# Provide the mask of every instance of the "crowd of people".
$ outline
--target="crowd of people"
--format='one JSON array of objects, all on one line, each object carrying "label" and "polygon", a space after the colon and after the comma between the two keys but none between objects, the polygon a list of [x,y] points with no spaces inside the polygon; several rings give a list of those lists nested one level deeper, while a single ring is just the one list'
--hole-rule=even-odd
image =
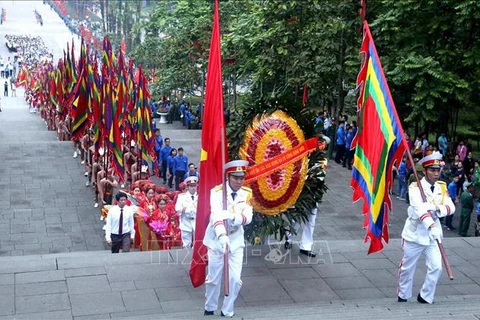
[{"label": "crowd of people", "polygon": [[49,49],[46,46],[43,40],[40,36],[22,35],[15,35],[7,34],[5,37],[5,43],[9,51],[13,56],[12,60],[9,56],[6,62],[0,58],[0,72],[8,78],[7,73],[15,79],[20,67],[24,66],[30,69],[35,69],[38,63],[53,62],[53,55]]}]

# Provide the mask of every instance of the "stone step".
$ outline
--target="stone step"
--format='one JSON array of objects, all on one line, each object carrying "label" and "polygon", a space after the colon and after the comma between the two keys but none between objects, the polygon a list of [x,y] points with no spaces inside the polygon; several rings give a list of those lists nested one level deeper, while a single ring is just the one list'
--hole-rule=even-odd
[{"label": "stone step", "polygon": [[[311,304],[294,304],[237,308],[235,318],[272,320],[277,319],[299,319],[305,317],[309,319],[333,319],[337,320],[348,319],[362,320],[373,319],[437,319],[441,317],[444,319],[459,318],[466,319],[477,319],[480,315],[480,309],[478,303],[480,295],[467,295],[463,296],[441,296],[436,298],[436,302],[431,305],[423,305],[416,302],[398,303],[394,299],[358,300],[335,301],[329,302]],[[139,320],[158,319],[191,319],[200,318],[202,314],[201,310],[197,311],[181,312],[174,313],[137,316],[134,318]],[[125,319],[135,319],[126,317]],[[220,313],[219,310],[216,315]]]}]

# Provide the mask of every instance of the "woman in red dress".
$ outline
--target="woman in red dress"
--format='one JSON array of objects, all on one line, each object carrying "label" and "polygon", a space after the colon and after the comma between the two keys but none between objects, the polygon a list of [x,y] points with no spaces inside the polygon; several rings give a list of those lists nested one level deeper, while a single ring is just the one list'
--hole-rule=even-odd
[{"label": "woman in red dress", "polygon": [[169,218],[166,208],[169,201],[168,197],[162,194],[157,197],[158,203],[158,209],[154,211],[151,217],[148,222],[148,224],[153,233],[155,234],[157,241],[160,250],[168,249],[168,237],[166,237],[166,231],[168,226]]},{"label": "woman in red dress", "polygon": [[147,212],[150,217],[154,211],[158,208],[157,202],[155,200],[155,186],[153,185],[147,185],[144,191],[146,196],[140,202],[139,207],[140,207]]},{"label": "woman in red dress", "polygon": [[139,204],[139,210],[137,215],[135,219],[138,229],[138,240],[136,237],[135,242],[139,244],[139,248],[141,251],[150,250],[152,245],[149,243],[151,239],[150,231],[148,223],[154,211],[158,209],[158,206],[154,196],[155,194],[155,186],[151,184],[146,185],[144,189],[145,195],[142,199]]}]

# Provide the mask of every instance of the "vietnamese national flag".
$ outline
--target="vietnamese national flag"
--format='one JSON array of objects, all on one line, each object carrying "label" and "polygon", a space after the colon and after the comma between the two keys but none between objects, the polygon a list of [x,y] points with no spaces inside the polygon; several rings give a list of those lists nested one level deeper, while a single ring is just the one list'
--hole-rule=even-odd
[{"label": "vietnamese national flag", "polygon": [[227,146],[226,139],[225,128],[223,114],[223,97],[222,80],[221,59],[220,36],[219,17],[218,0],[214,1],[214,19],[211,39],[206,88],[205,103],[205,108],[203,114],[201,145],[202,146],[200,164],[200,172],[201,176],[198,190],[199,196],[196,217],[195,239],[190,270],[190,276],[193,287],[201,286],[205,281],[206,276],[207,254],[207,249],[203,244],[203,240],[206,229],[209,223],[210,213],[210,190],[217,185],[222,184],[223,165],[227,158],[227,147],[222,148],[222,142]]}]

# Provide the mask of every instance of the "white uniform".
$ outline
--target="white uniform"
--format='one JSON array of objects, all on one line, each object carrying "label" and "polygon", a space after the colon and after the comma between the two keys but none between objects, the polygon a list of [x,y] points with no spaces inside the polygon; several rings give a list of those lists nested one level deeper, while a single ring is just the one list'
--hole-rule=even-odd
[{"label": "white uniform", "polygon": [[[301,241],[299,247],[302,250],[308,251],[312,251],[313,245],[313,237],[316,219],[318,211],[318,207],[316,207],[311,210],[310,214],[308,214],[306,223],[303,224],[303,228],[301,237]],[[290,244],[294,242],[295,235],[293,232],[289,232],[288,235],[288,240],[287,240]],[[300,223],[294,221],[293,227],[297,234],[300,227]]]},{"label": "white uniform", "polygon": [[198,198],[198,193],[192,194],[188,191],[178,195],[177,201],[175,207],[176,212],[180,215],[180,227],[182,239],[183,247],[188,249],[192,244],[193,234],[195,230],[195,221],[197,208]]},{"label": "white uniform", "polygon": [[438,218],[453,214],[455,210],[455,206],[448,193],[446,184],[441,181],[435,182],[433,192],[430,185],[424,177],[420,182],[426,196],[427,202],[423,202],[419,188],[416,182],[412,183],[409,188],[410,205],[408,209],[408,216],[402,234],[404,255],[399,267],[398,280],[398,298],[407,299],[412,296],[412,287],[414,274],[417,262],[421,254],[424,253],[426,257],[427,275],[420,292],[420,296],[429,303],[433,303],[436,285],[442,271],[442,266],[441,255],[436,241],[429,236],[429,228],[434,222],[436,227],[442,230],[440,222]]},{"label": "white uniform", "polygon": [[227,211],[234,214],[235,220],[228,220],[228,226],[224,225],[225,214],[223,210],[223,203],[222,186],[220,185],[211,190],[210,198],[211,210],[210,221],[206,231],[203,243],[208,249],[208,272],[205,284],[206,286],[206,297],[205,310],[212,311],[216,310],[220,293],[221,283],[223,272],[224,253],[223,248],[218,239],[221,234],[228,234],[229,242],[229,296],[225,297],[223,302],[222,311],[225,316],[231,317],[234,313],[234,303],[238,295],[242,284],[241,277],[243,258],[243,249],[245,246],[243,225],[249,224],[252,219],[252,208],[250,201],[252,194],[251,188],[243,187],[237,191],[235,200],[232,199],[232,189],[227,185]]}]

